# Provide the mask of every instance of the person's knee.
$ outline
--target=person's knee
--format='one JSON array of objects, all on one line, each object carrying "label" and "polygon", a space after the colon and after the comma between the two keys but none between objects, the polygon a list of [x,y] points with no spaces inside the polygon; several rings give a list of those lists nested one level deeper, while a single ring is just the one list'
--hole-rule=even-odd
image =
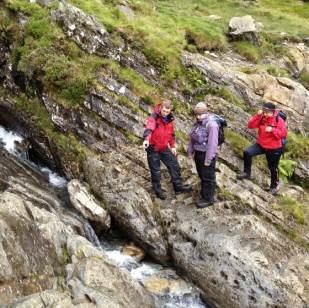
[{"label": "person's knee", "polygon": [[249,149],[245,149],[243,152],[244,157],[247,156],[247,157],[250,156],[248,157],[252,156],[252,154]]}]

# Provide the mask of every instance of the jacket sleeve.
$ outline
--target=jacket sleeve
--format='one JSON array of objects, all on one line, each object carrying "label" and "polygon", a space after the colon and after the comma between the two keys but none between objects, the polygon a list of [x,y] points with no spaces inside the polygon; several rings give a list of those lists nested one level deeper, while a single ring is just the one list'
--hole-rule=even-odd
[{"label": "jacket sleeve", "polygon": [[156,120],[151,116],[150,115],[147,119],[145,129],[144,127],[144,131],[143,136],[144,140],[148,140],[149,142],[152,133],[156,127]]},{"label": "jacket sleeve", "polygon": [[172,132],[169,140],[169,144],[171,148],[174,148],[176,146],[175,133],[174,129],[174,125],[172,122]]},{"label": "jacket sleeve", "polygon": [[250,129],[259,128],[260,123],[262,118],[262,115],[257,114],[250,118],[250,119],[247,126]]},{"label": "jacket sleeve", "polygon": [[205,163],[209,165],[211,162],[211,161],[216,155],[218,147],[218,140],[219,128],[218,124],[214,121],[211,121],[208,126],[208,136],[207,149],[205,157]]},{"label": "jacket sleeve", "polygon": [[279,117],[278,120],[277,126],[275,127],[273,127],[272,132],[275,138],[278,139],[286,138],[287,136],[287,131],[285,123],[283,119]]}]

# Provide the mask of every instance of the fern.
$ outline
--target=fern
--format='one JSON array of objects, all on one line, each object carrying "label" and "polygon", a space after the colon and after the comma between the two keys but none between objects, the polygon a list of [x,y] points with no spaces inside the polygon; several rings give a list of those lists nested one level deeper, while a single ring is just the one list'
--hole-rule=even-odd
[{"label": "fern", "polygon": [[286,183],[288,182],[288,178],[289,180],[292,176],[294,172],[297,162],[287,159],[281,159],[279,165],[279,173],[282,180]]}]

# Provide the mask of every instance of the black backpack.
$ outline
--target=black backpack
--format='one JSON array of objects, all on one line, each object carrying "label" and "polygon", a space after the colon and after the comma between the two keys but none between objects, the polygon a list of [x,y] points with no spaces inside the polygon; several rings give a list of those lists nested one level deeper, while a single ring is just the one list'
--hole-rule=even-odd
[{"label": "black backpack", "polygon": [[218,138],[218,146],[222,145],[225,141],[224,129],[227,125],[227,121],[223,118],[216,114],[212,114],[211,117],[211,118],[206,124],[206,129],[208,124],[211,121],[216,121],[219,127]]},{"label": "black backpack", "polygon": [[[276,118],[276,123],[278,124],[279,117],[281,117],[284,121],[285,123],[287,119],[287,117],[286,113],[285,113],[281,110],[280,110],[277,115]],[[282,143],[282,151],[283,153],[287,144],[287,139],[285,138],[283,138],[281,139]]]}]

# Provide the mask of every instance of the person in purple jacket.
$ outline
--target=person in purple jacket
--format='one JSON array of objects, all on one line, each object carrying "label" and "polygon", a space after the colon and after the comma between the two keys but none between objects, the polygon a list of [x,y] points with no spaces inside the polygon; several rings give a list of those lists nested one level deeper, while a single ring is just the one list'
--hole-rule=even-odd
[{"label": "person in purple jacket", "polygon": [[204,102],[199,102],[194,108],[194,113],[196,117],[196,120],[190,133],[190,139],[188,147],[188,154],[190,158],[194,158],[198,174],[201,181],[201,197],[196,204],[198,208],[202,208],[213,205],[216,186],[216,180],[215,169],[218,146],[218,139],[219,127],[216,121],[212,120],[213,114],[209,113]]}]

